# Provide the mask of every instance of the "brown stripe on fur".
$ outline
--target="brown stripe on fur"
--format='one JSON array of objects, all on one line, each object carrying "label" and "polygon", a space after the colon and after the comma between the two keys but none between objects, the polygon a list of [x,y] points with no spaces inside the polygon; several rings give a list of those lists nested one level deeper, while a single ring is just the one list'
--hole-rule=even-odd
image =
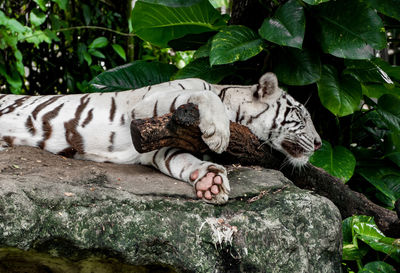
[{"label": "brown stripe on fur", "polygon": [[42,120],[43,139],[42,140],[38,145],[39,148],[44,149],[46,144],[46,141],[51,137],[52,131],[52,127],[50,123],[51,120],[58,116],[60,110],[64,105],[65,104],[61,104],[55,108],[51,111],[43,115]]},{"label": "brown stripe on fur", "polygon": [[74,148],[70,147],[66,148],[57,153],[59,155],[70,158],[73,158],[74,156],[77,152]]},{"label": "brown stripe on fur", "polygon": [[176,97],[175,97],[171,104],[170,109],[170,111],[171,113],[175,111],[176,109],[175,105],[176,101],[179,96],[178,96]]},{"label": "brown stripe on fur", "polygon": [[169,152],[174,149],[173,147],[169,147],[165,150],[164,155],[164,159],[165,161],[167,157]]},{"label": "brown stripe on fur", "polygon": [[45,108],[46,107],[53,103],[61,97],[62,96],[52,96],[47,100],[40,104],[32,111],[32,115],[34,119],[36,119],[39,112]]},{"label": "brown stripe on fur", "polygon": [[169,158],[165,161],[165,165],[170,175],[172,176],[172,173],[170,167],[170,161],[176,156],[180,154],[185,153],[185,151],[183,150],[178,150],[174,152],[168,157]]},{"label": "brown stripe on fur", "polygon": [[226,92],[229,88],[232,88],[230,87],[226,87],[222,89],[221,90],[221,91],[218,96],[219,96],[222,102],[223,102],[225,98]]},{"label": "brown stripe on fur", "polygon": [[13,104],[6,107],[7,108],[1,109],[0,110],[0,116],[13,112],[16,108],[20,107],[24,102],[26,100],[31,97],[29,96],[23,96],[22,98],[15,100]]},{"label": "brown stripe on fur", "polygon": [[6,96],[7,95],[0,95],[0,100]]},{"label": "brown stripe on fur", "polygon": [[113,121],[115,116],[116,108],[115,98],[113,96],[112,98],[111,105],[110,114],[109,118],[111,122]]},{"label": "brown stripe on fur", "polygon": [[33,122],[31,116],[29,116],[26,121],[25,124],[25,126],[30,134],[33,136],[34,136],[36,132],[36,128],[34,127]]},{"label": "brown stripe on fur", "polygon": [[91,122],[93,118],[93,112],[94,108],[93,108],[89,110],[88,113],[87,117],[86,118],[83,122],[81,126],[83,127],[81,128],[83,128]]},{"label": "brown stripe on fur", "polygon": [[241,105],[240,104],[236,113],[236,117],[235,121],[236,123],[239,122],[240,114]]},{"label": "brown stripe on fur", "polygon": [[158,100],[157,100],[154,106],[153,113],[153,118],[157,117],[158,115],[157,107],[158,105]]},{"label": "brown stripe on fur", "polygon": [[152,162],[153,166],[157,168],[158,169],[160,169],[157,163],[156,162],[156,157],[160,150],[157,150],[154,154],[152,158]]},{"label": "brown stripe on fur", "polygon": [[13,143],[15,139],[15,137],[11,136],[5,136],[1,139],[6,142],[8,146],[12,147],[13,145]]},{"label": "brown stripe on fur", "polygon": [[269,109],[269,105],[267,105],[267,107],[262,111],[256,115],[255,116],[251,116],[247,122],[247,124],[249,124],[253,122],[253,120],[258,118],[265,112]]},{"label": "brown stripe on fur", "polygon": [[122,114],[120,120],[120,125],[125,125],[125,116],[126,115]]},{"label": "brown stripe on fur", "polygon": [[83,138],[82,137],[77,130],[77,127],[82,113],[87,106],[90,100],[90,98],[86,98],[90,95],[89,94],[82,96],[80,100],[80,104],[77,108],[75,112],[75,117],[67,122],[63,123],[66,131],[65,135],[67,143],[75,150],[79,153],[82,154],[84,153]]},{"label": "brown stripe on fur", "polygon": [[109,141],[111,145],[109,146],[108,147],[108,151],[111,152],[114,150],[114,144],[115,132],[111,132],[109,139]]}]

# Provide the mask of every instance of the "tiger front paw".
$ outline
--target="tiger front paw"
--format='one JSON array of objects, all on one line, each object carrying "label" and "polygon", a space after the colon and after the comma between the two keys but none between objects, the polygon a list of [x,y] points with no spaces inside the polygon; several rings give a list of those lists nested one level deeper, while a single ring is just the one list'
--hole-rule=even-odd
[{"label": "tiger front paw", "polygon": [[191,97],[189,102],[193,103],[198,105],[200,118],[199,128],[202,133],[202,139],[208,146],[211,150],[217,153],[221,153],[227,149],[229,143],[230,133],[230,121],[224,105],[221,101],[217,95],[211,92],[202,92],[199,94],[197,94]]},{"label": "tiger front paw", "polygon": [[191,173],[190,178],[192,181],[196,181],[194,185],[197,197],[209,203],[218,204],[222,204],[228,202],[228,195],[230,191],[229,181],[226,176],[226,171],[222,166],[211,165],[207,167],[205,174],[200,170],[196,170]]}]

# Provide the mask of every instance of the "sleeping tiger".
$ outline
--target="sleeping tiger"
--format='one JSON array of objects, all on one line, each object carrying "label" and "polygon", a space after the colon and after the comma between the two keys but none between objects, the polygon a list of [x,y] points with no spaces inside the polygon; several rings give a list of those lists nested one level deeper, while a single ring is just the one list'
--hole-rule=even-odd
[{"label": "sleeping tiger", "polygon": [[306,163],[313,152],[321,146],[321,140],[314,127],[309,114],[305,107],[279,88],[276,76],[272,73],[267,73],[259,79],[259,83],[251,86],[235,86],[213,85],[199,79],[191,79],[177,80],[128,91],[113,93],[98,93],[71,95],[33,96],[9,95],[0,94],[0,150],[13,145],[24,145],[35,146],[53,153],[78,159],[127,164],[140,164],[149,165],[174,178],[185,181],[193,185],[197,197],[211,203],[219,204],[227,202],[230,189],[226,168],[211,162],[203,161],[184,151],[176,148],[166,147],[159,150],[141,154],[135,150],[131,140],[130,125],[132,119],[154,117],[172,112],[182,104],[193,103],[197,105],[200,113],[200,127],[202,138],[212,151],[220,154],[227,148],[230,136],[229,122],[233,121],[245,125],[259,138],[285,154],[293,165],[300,166]]}]

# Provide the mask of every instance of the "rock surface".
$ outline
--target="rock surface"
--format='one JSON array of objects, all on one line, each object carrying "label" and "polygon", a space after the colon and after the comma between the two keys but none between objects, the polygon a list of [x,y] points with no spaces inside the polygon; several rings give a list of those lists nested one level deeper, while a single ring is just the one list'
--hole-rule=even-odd
[{"label": "rock surface", "polygon": [[193,199],[194,191],[189,185],[165,176],[148,167],[132,165],[120,165],[73,160],[50,154],[34,148],[16,147],[0,152],[0,272],[23,272],[25,264],[36,270],[31,272],[255,272],[341,272],[341,224],[339,211],[329,200],[297,188],[278,171],[255,168],[230,168],[229,174],[232,190],[230,202],[222,206],[215,206]]}]

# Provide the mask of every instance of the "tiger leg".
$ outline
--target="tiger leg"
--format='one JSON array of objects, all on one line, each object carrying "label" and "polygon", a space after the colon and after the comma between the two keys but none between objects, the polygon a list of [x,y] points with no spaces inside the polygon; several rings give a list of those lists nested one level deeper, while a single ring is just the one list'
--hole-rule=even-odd
[{"label": "tiger leg", "polygon": [[229,143],[230,130],[229,126],[230,122],[225,106],[217,95],[210,91],[188,90],[179,90],[177,91],[156,93],[144,99],[133,107],[131,116],[135,118],[144,118],[160,116],[161,115],[172,112],[181,105],[188,103],[192,103],[198,106],[199,112],[199,128],[202,133],[202,139],[212,151],[219,153],[225,151]]},{"label": "tiger leg", "polygon": [[151,165],[165,174],[193,185],[197,197],[202,199],[207,202],[217,204],[227,203],[230,188],[226,170],[224,167],[214,163],[200,160],[192,155],[180,149],[168,147],[165,147],[159,150],[146,153],[141,155],[140,164]]}]

